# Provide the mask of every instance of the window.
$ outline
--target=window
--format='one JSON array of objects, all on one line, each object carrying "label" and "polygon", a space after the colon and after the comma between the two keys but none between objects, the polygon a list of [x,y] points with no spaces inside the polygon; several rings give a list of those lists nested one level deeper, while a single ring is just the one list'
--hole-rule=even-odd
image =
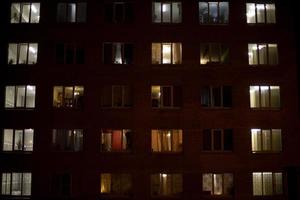
[{"label": "window", "polygon": [[247,15],[247,23],[253,23],[251,24],[259,23],[263,23],[272,24],[276,23],[275,6],[275,4],[262,4],[250,3],[246,3]]},{"label": "window", "polygon": [[34,130],[32,129],[4,129],[3,132],[3,141],[2,150],[5,151],[18,151],[29,152],[33,151],[33,146]]},{"label": "window", "polygon": [[253,187],[253,195],[256,196],[261,196],[278,195],[282,195],[283,193],[283,184],[282,173],[280,172],[254,172],[252,173]]},{"label": "window", "polygon": [[121,195],[131,195],[132,193],[132,184],[131,175],[129,174],[116,174],[107,173],[103,173],[102,172],[101,177],[100,194]]},{"label": "window", "polygon": [[60,108],[82,108],[83,106],[83,101],[84,87],[82,86],[54,86],[53,93],[53,107]]},{"label": "window", "polygon": [[229,20],[228,21],[229,13],[229,7],[228,2],[199,2],[199,20],[200,24],[227,24]]},{"label": "window", "polygon": [[129,23],[133,22],[134,18],[134,15],[133,6],[131,3],[127,2],[113,2],[109,4],[105,4],[105,21],[111,23]]},{"label": "window", "polygon": [[181,64],[182,62],[182,50],[181,43],[152,43],[152,64]]},{"label": "window", "polygon": [[31,194],[31,180],[32,174],[30,173],[2,173],[2,186],[1,195],[18,196],[30,196]]},{"label": "window", "polygon": [[151,195],[154,196],[171,196],[175,195],[176,196],[181,195],[181,194],[183,190],[183,185],[182,174],[172,174],[161,173],[157,174],[152,174],[151,177]]},{"label": "window", "polygon": [[78,23],[86,22],[86,7],[87,7],[86,3],[81,2],[79,3],[58,3],[57,8],[57,22],[61,22]]},{"label": "window", "polygon": [[281,129],[251,129],[252,152],[252,153],[269,152],[278,152],[282,151],[282,144]]},{"label": "window", "polygon": [[10,43],[8,49],[8,64],[12,65],[21,64],[28,64],[28,65],[32,64],[36,64],[37,62],[38,48],[38,44],[36,43]]},{"label": "window", "polygon": [[53,175],[51,185],[51,191],[52,195],[59,196],[69,196],[71,193],[71,175],[67,173],[60,173],[62,174],[57,174]]},{"label": "window", "polygon": [[13,23],[39,23],[40,17],[40,3],[31,3],[27,2],[29,3],[12,3],[11,6],[11,13],[10,22]]},{"label": "window", "polygon": [[164,130],[158,129],[160,130],[151,130],[151,138],[152,148],[152,152],[182,152],[183,146],[182,130],[176,129],[168,130]]},{"label": "window", "polygon": [[120,43],[104,43],[103,56],[103,60],[104,64],[132,64],[133,60],[133,46],[132,44]]},{"label": "window", "polygon": [[232,129],[205,129],[203,132],[203,150],[206,151],[232,151],[233,147],[233,133]]},{"label": "window", "polygon": [[182,96],[181,91],[181,87],[179,86],[151,86],[151,91],[152,107],[155,108],[165,108],[180,107],[182,103],[181,102]]},{"label": "window", "polygon": [[56,47],[56,62],[59,64],[84,64],[85,62],[85,50],[83,47],[70,44],[57,44]]},{"label": "window", "polygon": [[35,99],[36,87],[32,85],[19,85],[17,86],[6,86],[5,89],[5,108],[24,108],[28,109],[36,107],[35,106]]},{"label": "window", "polygon": [[83,147],[83,130],[79,129],[53,129],[52,134],[52,141],[53,149],[56,151],[73,151],[75,152],[82,151]]},{"label": "window", "polygon": [[249,90],[250,96],[250,107],[253,108],[259,108],[264,109],[262,108],[276,109],[280,108],[280,86],[250,86]]},{"label": "window", "polygon": [[201,88],[201,106],[205,107],[218,108],[227,108],[232,107],[232,91],[231,86],[205,86]]},{"label": "window", "polygon": [[202,175],[202,189],[205,194],[212,195],[233,195],[234,191],[233,180],[233,174],[229,173],[218,173],[220,174],[212,173],[206,173]]},{"label": "window", "polygon": [[229,59],[229,48],[222,44],[216,44],[211,43],[207,44],[201,44],[200,47],[200,64],[204,65],[207,64],[211,64],[215,63],[222,64],[228,63]]},{"label": "window", "polygon": [[248,44],[248,53],[249,65],[265,65],[263,64],[270,65],[277,65],[278,63],[278,57],[277,44]]},{"label": "window", "polygon": [[119,108],[126,107],[131,107],[132,105],[132,94],[130,86],[126,85],[115,85],[111,86],[105,86],[102,88],[101,95],[101,106],[104,107],[111,107],[116,108],[121,107]]},{"label": "window", "polygon": [[104,152],[127,152],[132,150],[132,131],[128,129],[119,129],[121,130],[113,129],[102,129],[101,132],[101,151]]},{"label": "window", "polygon": [[181,23],[182,19],[182,9],[181,2],[171,2],[153,2],[152,5],[152,22],[157,23]]}]

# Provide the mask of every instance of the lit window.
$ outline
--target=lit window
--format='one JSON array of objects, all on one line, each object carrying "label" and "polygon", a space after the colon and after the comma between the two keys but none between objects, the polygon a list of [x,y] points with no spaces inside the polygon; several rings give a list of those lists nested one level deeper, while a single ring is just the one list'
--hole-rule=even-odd
[{"label": "lit window", "polygon": [[86,21],[86,7],[87,7],[86,3],[81,2],[79,3],[58,3],[57,8],[57,22],[62,22],[77,23],[81,23]]},{"label": "lit window", "polygon": [[132,64],[133,60],[133,46],[132,44],[120,43],[104,43],[103,52],[103,60],[104,64]]},{"label": "lit window", "polygon": [[161,173],[157,174],[152,174],[151,177],[151,195],[154,196],[180,196],[183,190],[183,185],[182,174],[172,174]]},{"label": "lit window", "polygon": [[280,87],[278,86],[250,86],[249,90],[250,96],[250,107],[253,108],[273,108],[277,109],[280,108]]},{"label": "lit window", "polygon": [[254,172],[252,173],[253,187],[253,195],[256,196],[263,196],[278,195],[282,195],[283,193],[283,180],[282,173],[280,172],[275,172],[277,173],[271,172]]},{"label": "lit window", "polygon": [[222,44],[215,44],[209,43],[211,44],[201,44],[200,47],[200,64],[204,65],[207,64],[211,64],[216,63],[221,64],[228,63],[229,59],[229,48]]},{"label": "lit window", "polygon": [[280,152],[282,149],[282,144],[281,129],[251,129],[252,153],[267,152]]},{"label": "lit window", "polygon": [[39,23],[40,15],[40,3],[31,3],[27,2],[29,3],[12,3],[11,6],[11,18],[10,22],[13,23]]},{"label": "lit window", "polygon": [[105,21],[111,23],[129,23],[133,22],[134,18],[134,14],[133,7],[132,3],[126,2],[113,2],[109,4],[105,4]]},{"label": "lit window", "polygon": [[182,17],[182,13],[181,2],[163,2],[165,3],[157,2],[153,2],[152,5],[152,22],[157,23],[181,23]]},{"label": "lit window", "polygon": [[102,173],[101,175],[100,192],[101,194],[120,195],[131,195],[132,193],[132,184],[131,175],[129,174],[116,174],[106,173]]},{"label": "lit window", "polygon": [[53,107],[60,108],[82,108],[83,106],[83,101],[84,87],[82,86],[54,86],[53,93]]},{"label": "lit window", "polygon": [[232,151],[233,147],[233,133],[232,129],[205,129],[203,132],[203,150],[206,151]]},{"label": "lit window", "polygon": [[70,44],[57,44],[56,47],[56,62],[59,64],[84,64],[85,62],[85,50],[83,47]]},{"label": "lit window", "polygon": [[182,62],[182,50],[181,43],[152,43],[152,64],[181,64]]},{"label": "lit window", "polygon": [[51,191],[52,195],[57,196],[69,196],[71,193],[71,175],[67,173],[62,173],[60,174],[54,174],[52,177],[51,187]]},{"label": "lit window", "polygon": [[151,86],[151,91],[152,107],[155,108],[165,108],[180,107],[181,105],[182,94],[181,93],[181,87],[179,86]]},{"label": "lit window", "polygon": [[28,152],[33,151],[33,144],[34,130],[32,129],[4,129],[3,132],[3,146],[2,144],[3,149],[1,150],[6,151],[19,151]]},{"label": "lit window", "polygon": [[160,130],[151,130],[151,135],[152,151],[155,152],[182,152],[183,146],[182,130],[176,129],[168,130],[164,130],[158,129]]},{"label": "lit window", "polygon": [[226,24],[228,23],[229,11],[229,7],[228,2],[199,2],[199,18],[200,24]]},{"label": "lit window", "polygon": [[17,196],[30,196],[31,194],[31,180],[32,174],[30,173],[2,173],[2,188],[1,193],[2,195]]},{"label": "lit window", "polygon": [[104,107],[122,108],[127,107],[131,107],[132,105],[132,94],[131,87],[127,85],[113,85],[111,86],[106,86],[102,87],[101,94],[101,106]]},{"label": "lit window", "polygon": [[231,86],[206,86],[201,88],[201,106],[205,107],[218,108],[225,108],[232,107],[232,91]]},{"label": "lit window", "polygon": [[8,49],[8,64],[12,65],[21,64],[28,64],[28,65],[37,63],[38,49],[38,44],[36,43],[10,43]]},{"label": "lit window", "polygon": [[246,3],[247,15],[247,23],[253,23],[251,24],[258,23],[263,23],[272,24],[276,23],[275,6],[275,4],[262,4],[250,3]]},{"label": "lit window", "polygon": [[233,182],[233,174],[229,173],[223,173],[219,174],[211,173],[206,173],[202,175],[202,190],[209,195],[233,195],[234,191]]},{"label": "lit window", "polygon": [[32,85],[21,85],[19,86],[6,86],[5,95],[5,108],[16,108],[20,109],[25,108],[31,109],[29,108],[35,108],[35,99],[36,87]]},{"label": "lit window", "polygon": [[132,150],[132,131],[128,129],[118,129],[120,130],[114,129],[102,129],[101,134],[101,151],[104,152],[127,152]]},{"label": "lit window", "polygon": [[248,53],[249,65],[261,65],[265,64],[270,65],[274,65],[278,64],[278,55],[277,44],[248,44]]},{"label": "lit window", "polygon": [[57,151],[73,151],[75,152],[82,151],[83,147],[83,130],[79,129],[53,129],[52,134],[52,145],[54,150]]}]

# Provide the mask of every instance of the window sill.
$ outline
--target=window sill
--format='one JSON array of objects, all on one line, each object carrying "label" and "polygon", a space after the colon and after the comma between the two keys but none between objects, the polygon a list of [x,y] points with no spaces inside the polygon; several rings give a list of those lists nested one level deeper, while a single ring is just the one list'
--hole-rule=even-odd
[{"label": "window sill", "polygon": [[5,110],[10,111],[33,111],[36,109],[34,108],[4,108]]},{"label": "window sill", "polygon": [[264,111],[268,111],[277,112],[281,111],[281,108],[274,108],[267,107],[263,108],[250,108],[250,110],[255,112]]},{"label": "window sill", "polygon": [[179,110],[182,108],[180,107],[152,107],[153,110]]},{"label": "window sill", "polygon": [[181,194],[177,194],[163,195],[153,195],[152,193],[151,198],[157,199],[166,198],[166,199],[169,198],[176,198],[177,199],[182,198],[182,195]]},{"label": "window sill", "polygon": [[201,106],[202,109],[209,110],[230,110],[233,108],[231,107],[215,107],[205,106]]},{"label": "window sill", "polygon": [[98,153],[105,155],[111,155],[115,154],[120,155],[129,155],[133,154],[132,150],[130,151],[101,151]]},{"label": "window sill", "polygon": [[32,151],[15,151],[17,150],[11,151],[3,151],[2,149],[1,153],[6,154],[22,155],[30,155],[34,152]]},{"label": "window sill", "polygon": [[267,155],[271,154],[278,155],[276,154],[280,154],[283,152],[281,151],[252,151],[251,154],[254,155],[264,155],[269,154]]},{"label": "window sill", "polygon": [[122,106],[118,107],[101,107],[101,109],[106,110],[122,110],[131,109],[134,107],[132,106]]},{"label": "window sill", "polygon": [[217,151],[213,150],[209,151],[211,150],[202,150],[202,153],[209,154],[232,154],[233,153],[232,149],[231,151],[229,150],[225,150],[221,151],[223,150]]},{"label": "window sill", "polygon": [[176,151],[178,152],[172,151],[168,151],[162,152],[152,151],[151,154],[154,155],[182,155],[183,153],[183,151]]},{"label": "window sill", "polygon": [[111,199],[120,198],[127,198],[125,199],[130,198],[134,195],[130,194],[118,194],[104,193],[100,193],[100,196],[108,198],[113,198]]}]

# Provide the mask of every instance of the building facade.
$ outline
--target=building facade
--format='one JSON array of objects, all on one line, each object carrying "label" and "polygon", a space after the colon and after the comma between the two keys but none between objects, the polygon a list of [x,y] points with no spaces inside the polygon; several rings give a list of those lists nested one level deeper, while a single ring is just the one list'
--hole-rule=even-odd
[{"label": "building facade", "polygon": [[111,199],[234,199],[238,200],[267,199],[294,200],[300,199],[300,159],[298,155],[300,139],[298,76],[296,48],[292,20],[287,2],[273,1],[248,1],[244,0],[226,1],[111,1],[83,0],[79,1],[37,0],[32,1],[24,0],[16,1],[4,0],[1,4],[1,43],[0,50],[1,76],[0,115],[1,119],[0,146],[1,199],[74,199],[78,200]]}]

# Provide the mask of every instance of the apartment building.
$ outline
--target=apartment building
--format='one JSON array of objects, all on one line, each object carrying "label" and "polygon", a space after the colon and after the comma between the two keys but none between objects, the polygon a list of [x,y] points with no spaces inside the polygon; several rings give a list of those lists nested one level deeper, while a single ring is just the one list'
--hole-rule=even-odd
[{"label": "apartment building", "polygon": [[261,200],[265,199],[288,200],[300,199],[299,117],[298,71],[294,29],[287,3],[275,0],[259,1],[236,0],[232,1],[150,1],[126,0],[122,1],[72,0],[5,0],[1,3],[0,70],[1,74],[0,101],[0,178],[1,184],[0,199],[52,199],[94,200],[99,199],[182,199],[189,200],[210,199]]}]

